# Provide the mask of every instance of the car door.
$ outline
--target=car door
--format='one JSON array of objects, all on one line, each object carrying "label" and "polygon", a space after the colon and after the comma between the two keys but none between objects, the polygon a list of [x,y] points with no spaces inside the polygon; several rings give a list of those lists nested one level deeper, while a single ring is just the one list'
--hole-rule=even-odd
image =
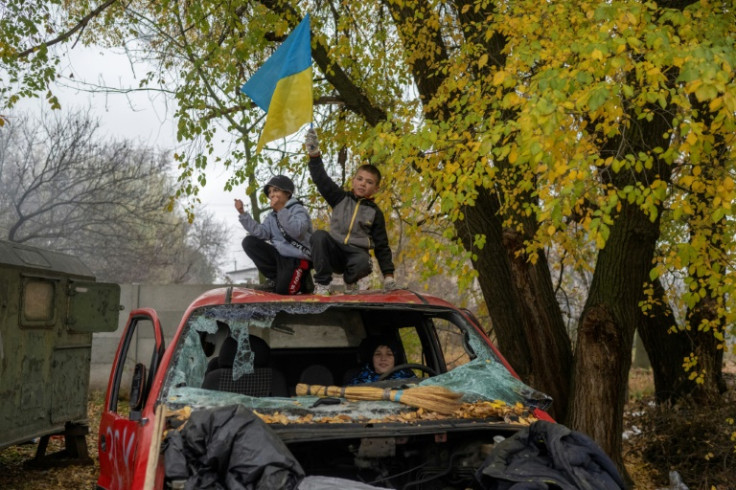
[{"label": "car door", "polygon": [[152,432],[150,428],[154,425],[153,407],[158,394],[151,392],[152,383],[163,356],[165,347],[163,333],[157,313],[151,309],[144,308],[132,311],[120,341],[113,363],[100,425],[98,446],[99,452],[100,474],[97,487],[112,490],[142,488]]}]

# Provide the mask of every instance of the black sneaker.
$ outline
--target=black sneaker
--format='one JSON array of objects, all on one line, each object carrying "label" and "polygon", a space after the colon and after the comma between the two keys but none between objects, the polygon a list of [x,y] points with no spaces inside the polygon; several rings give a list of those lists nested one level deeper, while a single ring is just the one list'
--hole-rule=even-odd
[{"label": "black sneaker", "polygon": [[300,293],[305,294],[313,294],[315,287],[311,274],[310,270],[305,270],[304,275],[301,281]]}]

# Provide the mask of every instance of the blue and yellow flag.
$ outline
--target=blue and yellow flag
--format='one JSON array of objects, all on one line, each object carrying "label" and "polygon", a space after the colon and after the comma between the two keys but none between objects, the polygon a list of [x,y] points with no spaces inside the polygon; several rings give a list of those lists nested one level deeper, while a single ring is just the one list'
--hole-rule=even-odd
[{"label": "blue and yellow flag", "polygon": [[274,53],[242,87],[241,91],[250,97],[261,108],[267,113],[265,125],[255,151],[260,152],[264,144],[298,131],[303,124],[311,122],[313,109],[310,28],[310,18],[308,13],[303,20]]}]

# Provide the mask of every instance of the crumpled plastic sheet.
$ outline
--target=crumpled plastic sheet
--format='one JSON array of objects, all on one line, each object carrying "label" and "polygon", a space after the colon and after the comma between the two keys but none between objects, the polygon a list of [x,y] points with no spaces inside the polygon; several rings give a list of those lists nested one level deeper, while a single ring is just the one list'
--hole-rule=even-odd
[{"label": "crumpled plastic sheet", "polygon": [[169,431],[164,441],[165,475],[171,480],[185,483],[184,488],[193,490],[200,489],[217,490],[296,489],[306,473],[282,440],[255,414],[239,405],[230,406],[192,412],[186,424],[179,430]]},{"label": "crumpled plastic sheet", "polygon": [[586,435],[572,430],[560,424],[544,421],[537,421],[508,438],[495,445],[483,463],[476,471],[476,479],[481,489],[545,489],[549,488],[591,490],[621,490],[627,488],[614,463],[596,443]]},{"label": "crumpled plastic sheet", "polygon": [[366,484],[361,482],[339,478],[323,476],[308,476],[302,480],[296,490],[369,490],[381,488]]},{"label": "crumpled plastic sheet", "polygon": [[304,470],[286,446],[269,427],[241,405],[234,405],[192,412],[187,424],[178,431],[169,431],[164,441],[164,457],[166,477],[181,484],[187,489],[245,489],[271,488],[305,490],[370,490],[380,488],[361,482],[342,478],[316,475],[306,477]]}]

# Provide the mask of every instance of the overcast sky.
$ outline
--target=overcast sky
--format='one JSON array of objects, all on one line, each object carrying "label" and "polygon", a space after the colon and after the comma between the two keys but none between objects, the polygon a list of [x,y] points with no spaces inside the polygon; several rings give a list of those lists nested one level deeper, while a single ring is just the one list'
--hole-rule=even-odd
[{"label": "overcast sky", "polygon": [[[174,108],[161,94],[146,92],[123,94],[90,93],[63,86],[74,83],[63,79],[71,77],[73,81],[117,87],[137,87],[136,77],[143,77],[145,70],[134,71],[127,57],[123,54],[97,48],[88,48],[77,46],[71,52],[71,56],[62,62],[61,72],[63,76],[55,90],[64,110],[84,109],[91,106],[93,114],[99,117],[104,133],[135,140],[147,145],[162,149],[176,150],[175,122],[173,118]],[[199,193],[203,206],[214,215],[230,232],[230,241],[222,264],[223,272],[249,267],[253,265],[242,249],[240,244],[246,232],[239,223],[233,204],[234,197],[244,198],[241,193],[223,191],[226,176],[223,170],[208,167],[207,186]],[[30,106],[43,107],[40,102],[33,102]]]}]

